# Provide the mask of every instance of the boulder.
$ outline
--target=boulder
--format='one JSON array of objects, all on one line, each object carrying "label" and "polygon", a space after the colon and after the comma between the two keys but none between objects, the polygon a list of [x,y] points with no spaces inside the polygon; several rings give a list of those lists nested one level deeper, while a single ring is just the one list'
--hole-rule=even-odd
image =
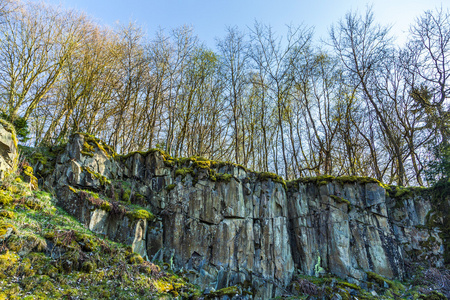
[{"label": "boulder", "polygon": [[18,159],[18,147],[16,134],[13,126],[4,120],[0,119],[0,181],[4,178],[6,174],[13,171],[17,167]]}]

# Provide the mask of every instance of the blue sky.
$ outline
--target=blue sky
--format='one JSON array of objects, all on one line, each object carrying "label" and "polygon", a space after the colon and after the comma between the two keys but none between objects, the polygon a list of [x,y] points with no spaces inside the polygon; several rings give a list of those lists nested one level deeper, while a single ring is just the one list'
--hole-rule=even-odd
[{"label": "blue sky", "polygon": [[358,10],[363,13],[368,5],[372,5],[376,21],[382,24],[393,25],[392,33],[399,37],[399,45],[405,41],[409,25],[425,10],[440,7],[449,8],[448,0],[345,0],[211,0],[47,0],[45,2],[79,10],[86,13],[102,24],[114,27],[117,22],[122,23],[137,22],[151,38],[159,26],[168,30],[185,24],[193,26],[197,35],[208,47],[215,48],[215,37],[224,37],[226,26],[237,26],[243,30],[254,24],[255,20],[272,26],[278,34],[284,34],[286,30],[286,24],[299,25],[304,24],[315,28],[315,39],[326,38],[329,27],[343,17],[350,10]]}]

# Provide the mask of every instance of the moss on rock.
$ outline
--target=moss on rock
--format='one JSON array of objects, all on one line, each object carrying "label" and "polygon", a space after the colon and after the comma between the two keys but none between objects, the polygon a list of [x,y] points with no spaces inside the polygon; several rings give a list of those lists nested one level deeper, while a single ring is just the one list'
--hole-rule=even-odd
[{"label": "moss on rock", "polygon": [[177,186],[174,184],[170,184],[166,186],[166,190],[169,192],[175,188]]},{"label": "moss on rock", "polygon": [[231,287],[226,287],[210,293],[208,296],[208,298],[221,297],[227,296],[231,298],[234,296],[238,295],[241,293],[239,288],[236,286],[229,286]]},{"label": "moss on rock", "polygon": [[11,204],[13,200],[13,198],[9,191],[2,190],[0,188],[0,205],[5,206],[7,206]]},{"label": "moss on rock", "polygon": [[261,180],[265,181],[266,180],[272,180],[272,181],[277,183],[281,183],[285,190],[287,187],[285,180],[280,176],[274,173],[268,172],[262,172],[258,174],[258,178]]},{"label": "moss on rock", "polygon": [[1,241],[5,239],[12,233],[18,232],[15,226],[11,224],[0,220],[0,241]]},{"label": "moss on rock", "polygon": [[154,215],[150,212],[144,209],[135,209],[137,210],[127,211],[126,215],[130,218],[134,220],[141,219],[153,220],[154,219]]},{"label": "moss on rock", "polygon": [[183,178],[187,176],[189,174],[193,174],[194,172],[193,168],[180,168],[175,171],[175,177],[180,176]]},{"label": "moss on rock", "polygon": [[4,209],[0,210],[0,217],[4,218],[13,219],[14,219],[15,215],[16,215],[13,211]]},{"label": "moss on rock", "polygon": [[87,167],[83,167],[82,170],[87,172],[94,178],[98,180],[99,180],[100,184],[101,185],[103,186],[111,184],[110,180],[106,177],[98,173],[94,172],[91,168]]},{"label": "moss on rock", "polygon": [[83,143],[81,154],[93,157],[97,148],[98,149],[105,154],[107,158],[113,158],[117,156],[117,154],[112,147],[100,139],[95,137],[95,136],[85,133],[79,132],[75,133],[81,135],[84,137],[84,145]]},{"label": "moss on rock", "polygon": [[334,195],[330,195],[330,196],[335,202],[343,204],[347,204],[349,210],[351,210],[351,205],[350,201],[341,197]]}]

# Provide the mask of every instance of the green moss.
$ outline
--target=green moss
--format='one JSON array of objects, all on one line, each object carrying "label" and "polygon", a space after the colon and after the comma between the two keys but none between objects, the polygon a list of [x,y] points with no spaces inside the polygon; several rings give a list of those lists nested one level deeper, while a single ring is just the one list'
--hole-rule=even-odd
[{"label": "green moss", "polygon": [[144,209],[135,209],[137,210],[127,211],[126,215],[132,219],[136,220],[137,219],[143,219],[152,220],[154,219],[154,215],[150,212]]},{"label": "green moss", "polygon": [[428,294],[421,294],[418,298],[418,299],[425,300],[444,300],[448,299],[441,293],[436,291],[432,291]]},{"label": "green moss", "polygon": [[216,177],[216,181],[223,182],[230,182],[233,177],[233,175],[229,174],[218,173],[214,176]]},{"label": "green moss", "polygon": [[403,293],[401,292],[405,290],[405,287],[399,282],[386,279],[379,275],[373,272],[366,272],[368,279],[368,281],[371,281],[377,283],[380,287],[384,287],[384,283],[388,284],[390,290],[395,293],[398,294]]},{"label": "green moss", "polygon": [[45,249],[47,245],[44,239],[39,235],[31,233],[23,233],[20,235],[14,235],[10,237],[7,241],[7,244],[9,249],[18,253],[24,248],[40,252],[44,250]]},{"label": "green moss", "polygon": [[[383,185],[389,197],[394,199],[398,201],[401,200],[409,198],[416,194],[424,193],[428,193],[430,189],[423,187],[408,187],[389,185]],[[403,204],[398,204],[401,205]]]},{"label": "green moss", "polygon": [[361,290],[361,289],[358,285],[349,283],[347,282],[339,282],[337,285],[344,288],[348,288],[356,290]]},{"label": "green moss", "polygon": [[194,167],[202,169],[207,169],[209,170],[211,166],[211,161],[207,160],[202,160],[196,159],[198,160],[194,160]]},{"label": "green moss", "polygon": [[171,184],[166,186],[166,190],[170,192],[172,190],[176,187],[176,184]]},{"label": "green moss", "polygon": [[194,172],[193,168],[180,168],[175,171],[175,177],[180,176],[183,178],[187,175],[189,174],[193,174]]},{"label": "green moss", "polygon": [[313,183],[319,185],[325,185],[333,181],[342,185],[347,184],[352,184],[357,183],[361,184],[374,183],[381,185],[383,184],[376,179],[368,177],[348,176],[343,176],[337,177],[330,175],[322,175],[314,177],[302,177],[289,182],[289,186],[294,186],[299,183],[305,183],[303,184]]},{"label": "green moss", "polygon": [[131,264],[135,265],[137,264],[141,264],[145,261],[144,260],[141,255],[140,255],[136,253],[132,253],[128,258],[128,262]]},{"label": "green moss", "polygon": [[135,193],[134,196],[137,202],[143,202],[145,200],[145,196],[141,194],[137,193]]},{"label": "green moss", "polygon": [[113,157],[113,158],[117,156],[117,155],[113,148],[103,141],[89,134],[79,132],[75,134],[77,134],[82,135],[84,138],[84,142],[81,153],[92,157],[93,156],[95,152],[95,148],[96,148],[103,152],[108,158]]},{"label": "green moss", "polygon": [[367,183],[373,183],[382,184],[377,179],[369,177],[349,176],[340,176],[335,178],[335,181],[341,183],[341,184],[354,183],[366,184]]},{"label": "green moss", "polygon": [[16,131],[13,125],[9,122],[1,118],[0,119],[0,124],[2,124],[6,131],[10,132],[15,146],[17,149],[18,145],[18,141]]},{"label": "green moss", "polygon": [[13,202],[13,198],[9,192],[4,190],[0,190],[0,205],[4,206],[8,206],[9,205]]},{"label": "green moss", "polygon": [[407,188],[400,187],[396,187],[396,191],[394,197],[396,198],[400,198],[405,196],[408,197],[411,195],[411,191]]},{"label": "green moss", "polygon": [[104,176],[100,174],[95,172],[91,169],[88,167],[83,167],[82,169],[90,174],[90,175],[98,180],[99,180],[100,184],[103,186],[111,184],[110,180],[109,180]]},{"label": "green moss", "polygon": [[376,283],[380,286],[383,287],[385,282],[385,279],[381,276],[373,272],[366,272],[368,279],[366,280],[371,281]]},{"label": "green moss", "polygon": [[99,194],[89,190],[77,190],[77,192],[79,195],[81,191],[81,193],[86,193],[91,196],[93,197],[91,198],[98,199],[100,198],[100,195]]},{"label": "green moss", "polygon": [[5,221],[0,221],[0,240],[9,232],[7,231],[17,232],[17,230],[14,225],[13,225],[9,223],[3,222]]},{"label": "green moss", "polygon": [[330,195],[330,196],[334,201],[338,203],[347,204],[350,211],[351,207],[351,204],[349,200],[333,195]]},{"label": "green moss", "polygon": [[4,218],[13,219],[14,219],[15,215],[15,213],[13,211],[9,210],[0,210],[0,217]]},{"label": "green moss", "polygon": [[161,149],[154,148],[147,151],[136,151],[128,153],[124,155],[118,155],[117,154],[116,159],[123,161],[125,161],[136,154],[140,154],[141,156],[146,157],[150,154],[158,153],[163,159],[166,166],[173,166],[175,163],[174,159],[171,156]]},{"label": "green moss", "polygon": [[87,261],[82,264],[82,270],[87,273],[90,273],[91,272],[96,268],[94,263],[90,261]]},{"label": "green moss", "polygon": [[287,187],[286,183],[282,177],[274,173],[267,172],[263,172],[258,174],[258,178],[261,180],[272,180],[272,181],[277,183],[281,183],[285,190]]},{"label": "green moss", "polygon": [[176,161],[172,159],[168,159],[164,161],[165,166],[170,167],[174,167],[176,163]]},{"label": "green moss", "polygon": [[210,297],[222,297],[227,296],[232,297],[240,294],[240,291],[238,287],[234,286],[230,286],[230,287],[223,288],[209,294]]},{"label": "green moss", "polygon": [[65,143],[60,145],[50,146],[44,146],[36,148],[33,148],[20,145],[19,148],[24,157],[29,162],[31,166],[34,166],[34,175],[38,178],[45,178],[52,174],[55,168],[58,155],[62,153],[65,149]]},{"label": "green moss", "polygon": [[122,195],[122,201],[126,202],[130,202],[130,198],[131,190],[128,189],[124,190],[124,191]]},{"label": "green moss", "polygon": [[100,206],[101,209],[107,212],[110,212],[112,208],[110,203],[106,201],[103,201]]},{"label": "green moss", "polygon": [[33,153],[32,157],[35,162],[38,161],[43,165],[47,165],[47,164],[49,161],[48,157],[43,154],[44,153],[38,152],[34,152],[36,153]]},{"label": "green moss", "polygon": [[55,233],[54,231],[50,231],[43,234],[44,238],[52,240],[55,238]]},{"label": "green moss", "polygon": [[0,254],[0,279],[4,279],[7,275],[7,271],[15,265],[19,258],[19,257],[16,253],[7,250],[4,254]]},{"label": "green moss", "polygon": [[69,190],[73,192],[74,193],[78,193],[78,190],[77,190],[71,186],[68,186]]},{"label": "green moss", "polygon": [[30,209],[35,210],[42,210],[43,208],[40,201],[38,199],[34,198],[27,198],[23,206],[24,206]]},{"label": "green moss", "polygon": [[106,200],[100,198],[99,194],[96,193],[88,190],[77,190],[69,186],[70,189],[80,197],[91,204],[96,208],[102,209],[103,210],[107,212],[111,212],[113,207],[112,206],[110,202]]}]

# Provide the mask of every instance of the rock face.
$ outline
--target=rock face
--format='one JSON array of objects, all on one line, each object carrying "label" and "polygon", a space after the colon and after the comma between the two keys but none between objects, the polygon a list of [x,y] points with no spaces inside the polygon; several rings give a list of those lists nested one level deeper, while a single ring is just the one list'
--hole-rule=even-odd
[{"label": "rock face", "polygon": [[17,165],[18,157],[17,139],[15,133],[14,128],[8,123],[0,119],[0,180],[2,180],[7,172],[10,172]]},{"label": "rock face", "polygon": [[[326,181],[322,182],[293,182],[286,187],[272,177],[246,171],[241,167],[229,164],[212,164],[206,161],[187,160],[175,162],[157,151],[142,154],[136,153],[126,157],[114,158],[97,142],[86,145],[86,136],[74,135],[67,146],[66,150],[59,158],[52,177],[47,180],[47,185],[55,187],[62,206],[92,230],[106,235],[115,240],[132,245],[134,251],[150,259],[162,261],[183,272],[194,283],[217,290],[229,286],[239,286],[241,292],[251,292],[253,298],[264,299],[284,294],[295,272],[311,275],[321,267],[328,272],[357,283],[366,280],[366,271],[373,271],[385,277],[402,279],[408,275],[405,263],[427,258],[434,266],[443,266],[443,246],[437,230],[424,229],[427,215],[431,209],[430,203],[424,198],[405,199],[400,205],[396,199],[387,198],[385,189],[376,183]],[[148,208],[158,216],[154,221],[133,220],[124,216],[119,217],[88,202],[77,194],[75,189],[87,189],[104,192],[118,199],[117,183],[127,184],[128,191],[120,193],[130,201]]]},{"label": "rock face", "polygon": [[[309,275],[313,275],[313,269],[319,254],[322,259],[323,267],[343,278],[350,277],[359,280],[365,280],[365,271],[370,270],[389,278],[403,278],[404,272],[402,255],[388,219],[384,189],[375,183],[359,184],[344,184],[328,183],[319,186],[312,184],[299,184],[289,195],[290,200],[291,224],[294,259],[299,268]],[[347,199],[350,203],[343,202],[338,199]]]}]

